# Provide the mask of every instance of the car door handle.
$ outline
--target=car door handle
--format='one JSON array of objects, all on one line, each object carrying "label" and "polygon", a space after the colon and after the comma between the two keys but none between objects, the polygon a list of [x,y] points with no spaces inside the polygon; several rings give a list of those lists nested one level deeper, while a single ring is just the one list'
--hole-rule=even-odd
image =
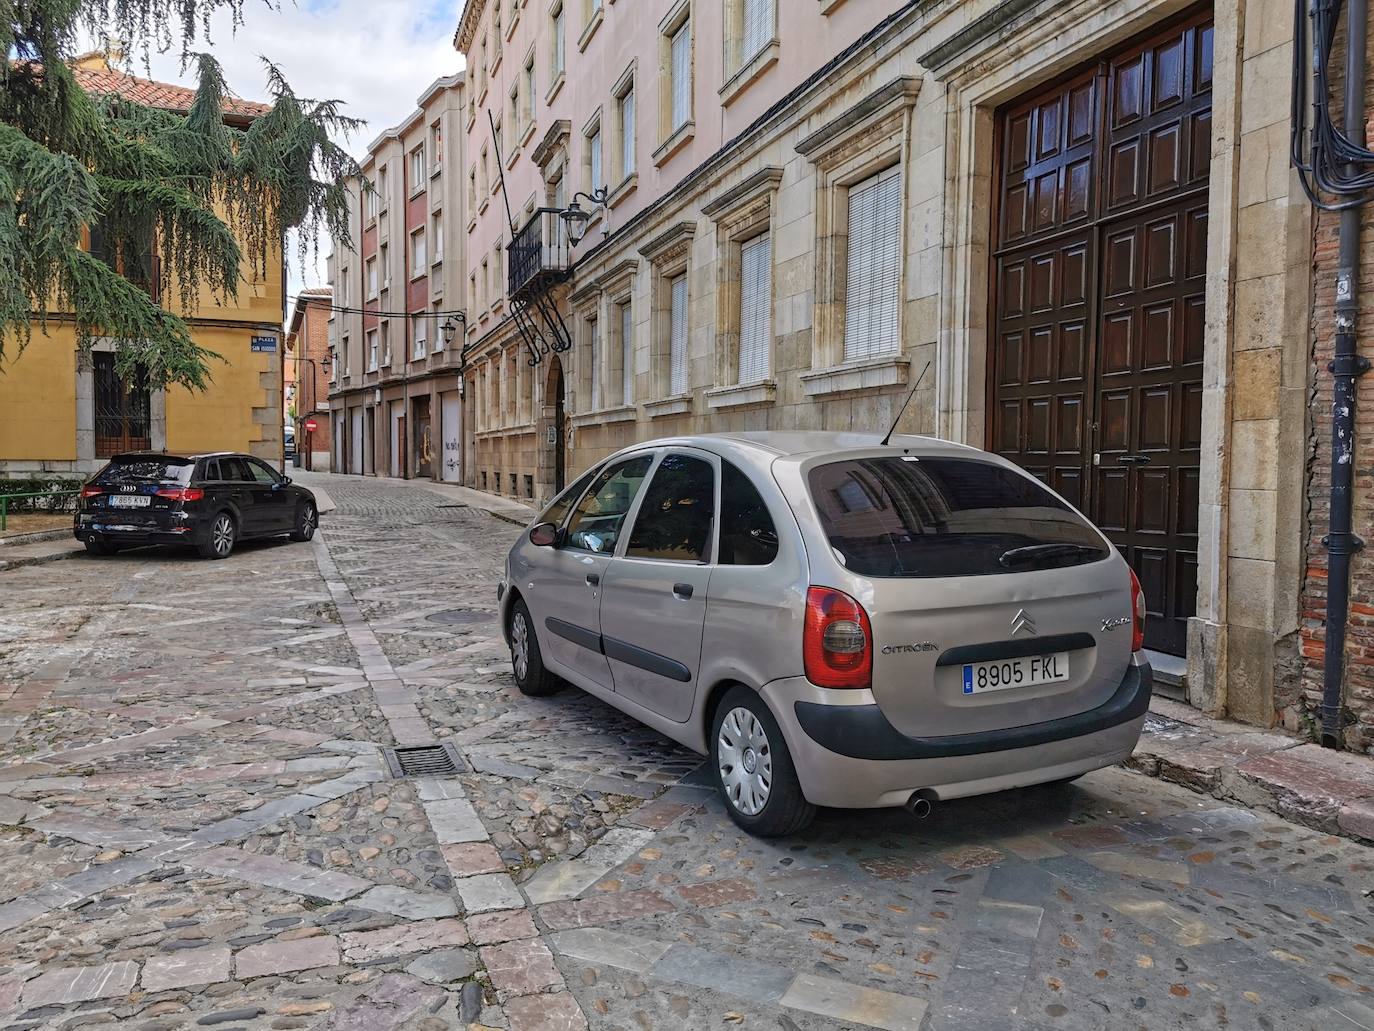
[{"label": "car door handle", "polygon": [[694,586],[688,583],[675,583],[673,586],[673,594],[682,599],[687,599],[691,598],[694,592]]},{"label": "car door handle", "polygon": [[600,579],[600,575],[596,573],[590,573],[585,576],[585,581],[588,586],[595,586],[599,585]]}]

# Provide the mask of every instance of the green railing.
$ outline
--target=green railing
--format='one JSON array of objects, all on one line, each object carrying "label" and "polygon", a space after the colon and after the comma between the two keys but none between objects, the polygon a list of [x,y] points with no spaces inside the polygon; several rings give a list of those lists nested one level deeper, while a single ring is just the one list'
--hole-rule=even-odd
[{"label": "green railing", "polygon": [[81,492],[80,488],[73,489],[7,494],[0,494],[0,532],[6,531],[8,514],[11,509],[11,502],[21,503],[14,511],[59,513],[72,511],[65,500],[58,506],[51,503],[45,506],[38,505],[33,499],[41,498],[62,499],[78,497]]}]

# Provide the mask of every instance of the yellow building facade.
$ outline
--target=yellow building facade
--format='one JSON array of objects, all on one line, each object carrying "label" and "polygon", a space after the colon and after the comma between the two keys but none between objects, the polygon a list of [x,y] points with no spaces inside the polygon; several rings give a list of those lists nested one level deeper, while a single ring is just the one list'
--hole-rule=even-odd
[{"label": "yellow building facade", "polygon": [[[16,341],[7,341],[0,367],[0,478],[89,474],[102,466],[109,455],[126,450],[150,449],[174,452],[241,451],[278,464],[283,456],[281,330],[285,309],[285,273],[281,246],[273,248],[261,277],[245,257],[237,298],[217,300],[206,293],[191,311],[168,305],[186,320],[195,343],[219,356],[209,362],[209,385],[202,391],[124,383],[113,373],[113,344],[98,340],[87,355],[80,353],[70,315],[51,313],[45,328],[35,325],[28,346],[20,352]],[[118,92],[140,102],[172,110],[185,110],[194,92],[183,87],[137,78],[111,69],[101,54],[75,61],[74,70],[88,93]],[[240,126],[268,110],[267,106],[232,99],[226,110],[226,121]]]}]

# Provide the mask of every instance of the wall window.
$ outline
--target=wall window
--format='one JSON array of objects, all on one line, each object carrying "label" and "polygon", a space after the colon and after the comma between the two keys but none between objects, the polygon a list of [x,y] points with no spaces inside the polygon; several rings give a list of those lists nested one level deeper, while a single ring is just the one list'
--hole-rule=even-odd
[{"label": "wall window", "polygon": [[900,344],[900,276],[902,205],[899,166],[894,167],[850,187],[848,194],[848,243],[845,310],[844,360],[859,360],[898,351]]},{"label": "wall window", "polygon": [[685,394],[688,388],[687,363],[688,337],[688,277],[683,273],[670,281],[669,360],[669,394]]},{"label": "wall window", "polygon": [[566,54],[565,45],[565,18],[564,7],[562,3],[557,3],[553,9],[551,15],[551,66],[552,78],[556,79],[565,69]]},{"label": "wall window", "polygon": [[775,0],[740,0],[741,30],[741,46],[740,65],[746,64],[774,38],[776,30],[776,15]]},{"label": "wall window", "polygon": [[590,410],[595,411],[601,409],[601,391],[599,326],[596,317],[586,320],[587,346],[586,352],[587,362],[587,382],[590,399]]},{"label": "wall window", "polygon": [[[501,119],[496,119],[493,131],[493,136],[495,151],[495,156],[498,161],[503,160],[506,153],[503,144],[503,125]],[[492,183],[492,189],[495,190],[499,182],[500,172],[498,167],[493,176]]]},{"label": "wall window", "polygon": [[411,278],[415,278],[427,272],[427,259],[425,230],[421,228],[413,232],[410,237]]},{"label": "wall window", "polygon": [[493,271],[493,279],[494,303],[504,302],[505,294],[504,249],[504,242],[498,241],[494,246],[492,267]]},{"label": "wall window", "polygon": [[345,379],[351,377],[351,354],[350,339],[346,334],[342,338],[342,361],[343,365],[342,374]]},{"label": "wall window", "polygon": [[634,340],[632,306],[629,298],[618,305],[620,349],[621,403],[627,405],[634,403]]},{"label": "wall window", "polygon": [[760,381],[768,377],[770,371],[769,354],[771,337],[771,244],[769,235],[764,234],[746,242],[741,246],[739,263],[740,279],[739,345],[738,382],[744,384]]},{"label": "wall window", "polygon": [[346,266],[342,271],[339,282],[340,294],[340,305],[347,308],[350,295],[350,271]]},{"label": "wall window", "polygon": [[366,337],[368,358],[367,359],[367,371],[372,372],[378,371],[379,366],[379,334],[377,329],[367,330]]},{"label": "wall window", "polygon": [[444,240],[443,223],[443,216],[441,212],[435,212],[431,219],[432,251],[432,263],[437,264],[443,261]]},{"label": "wall window", "polygon": [[372,221],[376,219],[379,208],[379,201],[378,184],[374,181],[367,188],[364,194],[364,207],[365,215],[368,221]]},{"label": "wall window", "polygon": [[378,264],[376,258],[368,258],[366,261],[366,273],[367,295],[368,299],[373,299],[377,297],[378,293]]},{"label": "wall window", "polygon": [[480,276],[481,306],[484,310],[487,306],[490,295],[490,291],[488,271],[488,260],[483,257],[480,267]]},{"label": "wall window", "polygon": [[390,319],[383,319],[380,324],[380,343],[381,361],[383,365],[390,366],[392,359],[392,354],[390,344]]},{"label": "wall window", "polygon": [[389,201],[388,190],[388,166],[382,165],[378,171],[377,187],[379,212],[384,214],[388,208]]},{"label": "wall window", "polygon": [[470,273],[469,294],[469,300],[468,307],[469,311],[475,315],[480,309],[477,282],[477,274],[475,270]]},{"label": "wall window", "polygon": [[431,162],[431,170],[437,170],[441,167],[443,160],[443,146],[442,125],[441,121],[436,121],[431,124],[429,142]]},{"label": "wall window", "polygon": [[475,219],[477,207],[477,174],[476,165],[472,165],[469,174],[468,197],[468,213],[470,219]]},{"label": "wall window", "polygon": [[424,188],[425,181],[427,177],[427,171],[424,146],[422,144],[410,151],[410,190],[412,194]]},{"label": "wall window", "polygon": [[[513,134],[512,154],[521,137],[521,123],[522,107],[519,94],[520,85],[518,80],[512,84],[509,94],[509,99],[507,119],[512,128]],[[503,160],[509,160],[511,154],[502,151]]]},{"label": "wall window", "polygon": [[493,56],[492,61],[493,65],[499,64],[502,53],[502,19],[501,6],[498,0],[493,9],[493,39],[492,50]]},{"label": "wall window", "polygon": [[602,135],[599,119],[586,131],[586,158],[584,170],[587,178],[588,191],[594,191],[604,184],[604,179],[602,165]]},{"label": "wall window", "polygon": [[685,18],[681,24],[670,36],[670,134],[677,131],[691,119],[692,83],[691,50],[692,43],[690,18]]},{"label": "wall window", "polygon": [[[338,349],[331,346],[328,350],[329,373],[328,378],[330,383],[336,383],[339,376],[339,370]],[[344,345],[346,348],[347,344],[345,339]]]},{"label": "wall window", "polygon": [[379,249],[379,257],[378,261],[381,284],[380,288],[384,292],[389,289],[391,279],[390,274],[391,268],[389,262],[389,245],[383,242]]},{"label": "wall window", "polygon": [[622,182],[635,172],[635,95],[633,78],[629,83],[617,97],[617,130],[619,147],[618,154],[618,179]]},{"label": "wall window", "polygon": [[480,153],[479,169],[480,173],[480,194],[479,205],[485,203],[489,190],[490,178],[489,155],[487,148],[484,144]]},{"label": "wall window", "polygon": [[428,320],[425,312],[421,310],[412,314],[411,320],[412,332],[412,358],[417,360],[426,357],[427,351],[427,324]]},{"label": "wall window", "polygon": [[446,345],[444,338],[443,321],[440,314],[441,301],[435,301],[432,306],[433,312],[431,327],[432,342],[431,346],[434,353],[439,353],[443,351]]},{"label": "wall window", "polygon": [[536,88],[535,67],[535,57],[532,47],[523,66],[523,88],[525,107],[521,115],[527,130],[535,121]]}]

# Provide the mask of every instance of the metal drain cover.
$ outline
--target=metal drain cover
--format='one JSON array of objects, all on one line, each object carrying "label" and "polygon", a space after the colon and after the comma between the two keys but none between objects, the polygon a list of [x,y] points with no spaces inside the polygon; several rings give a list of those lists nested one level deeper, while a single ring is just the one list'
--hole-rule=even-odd
[{"label": "metal drain cover", "polygon": [[491,622],[494,618],[493,613],[476,610],[458,609],[451,609],[432,613],[427,616],[428,620],[438,623],[452,625],[465,625]]},{"label": "metal drain cover", "polygon": [[464,771],[465,767],[461,758],[452,744],[435,745],[389,748],[382,750],[392,778],[412,777],[451,776]]}]

